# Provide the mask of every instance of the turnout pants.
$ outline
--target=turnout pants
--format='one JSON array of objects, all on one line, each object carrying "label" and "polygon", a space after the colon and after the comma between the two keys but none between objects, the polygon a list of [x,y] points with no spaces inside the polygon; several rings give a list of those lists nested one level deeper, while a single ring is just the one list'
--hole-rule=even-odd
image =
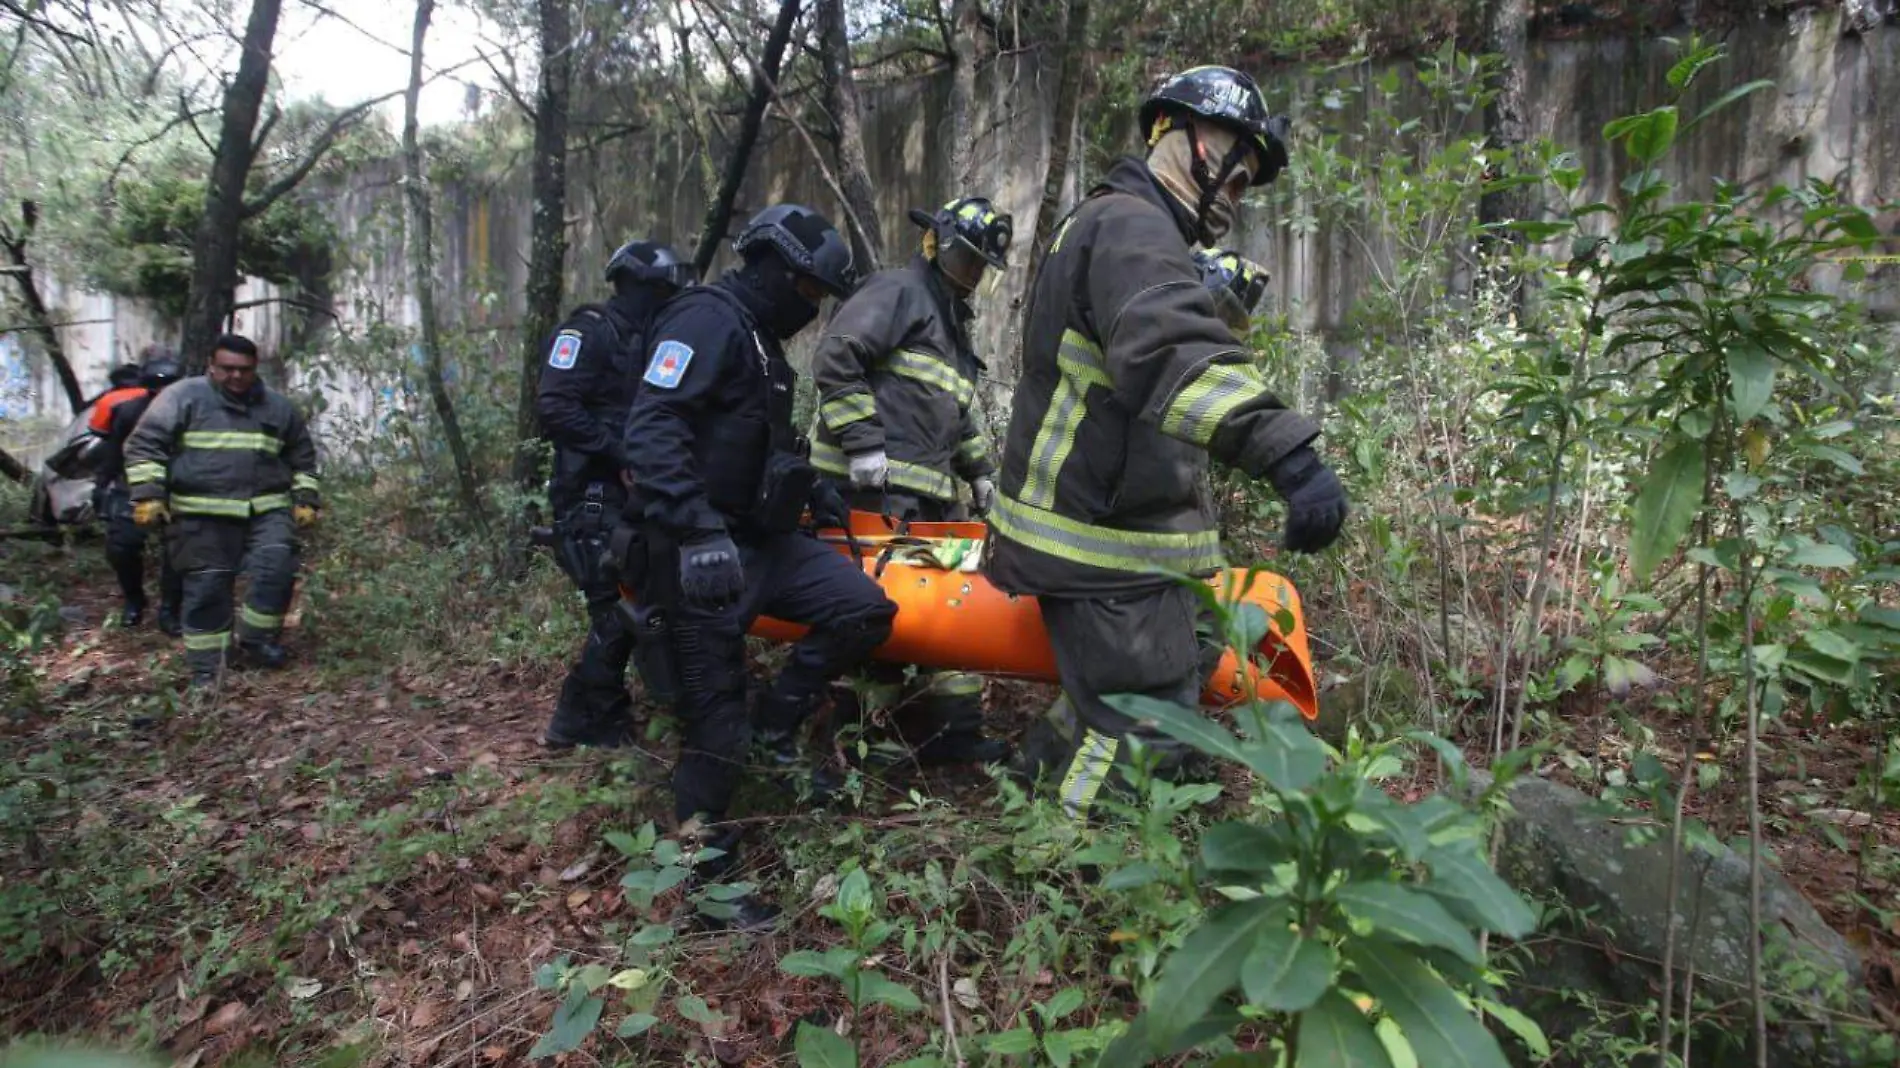
[{"label": "turnout pants", "polygon": [[1156,770],[1165,776],[1179,770],[1187,754],[1186,747],[1111,708],[1103,698],[1113,694],[1139,694],[1192,708],[1222,650],[1193,590],[1174,586],[1122,596],[1084,599],[1041,598],[1042,614],[1055,655],[1063,693],[1047,718],[1031,725],[1023,750],[1033,775],[1057,782],[1062,806],[1071,817],[1084,818],[1103,785],[1120,775],[1131,759],[1130,739],[1137,739],[1156,760]]},{"label": "turnout pants", "polygon": [[600,562],[625,497],[616,493],[576,505],[562,519],[557,546],[557,558],[584,598],[590,626],[583,648],[564,682],[555,714],[581,723],[630,719],[633,702],[626,685],[627,669],[635,647],[635,635],[619,608],[620,596],[617,577],[606,573]]},{"label": "turnout pants", "polygon": [[[655,598],[656,603],[672,604],[667,630],[678,678],[675,705],[682,733],[681,755],[673,776],[677,817],[683,822],[698,815],[717,821],[726,814],[749,750],[753,725],[749,713],[744,633],[760,614],[810,626],[809,633],[792,647],[785,665],[761,703],[761,729],[795,730],[819,703],[832,680],[857,666],[888,638],[896,609],[873,580],[831,547],[801,534],[767,535],[738,542],[747,588],[737,604],[718,610],[683,605],[670,597]],[[643,587],[670,592],[678,571],[657,566]]]},{"label": "turnout pants", "polygon": [[[120,586],[127,607],[144,608],[147,603],[143,582],[144,578],[147,531],[135,523],[128,488],[121,482],[115,482],[103,489],[96,509],[105,522],[105,554]],[[160,561],[160,604],[176,611],[182,600],[182,577],[172,564],[170,553],[161,540],[158,550]]]},{"label": "turnout pants", "polygon": [[[297,563],[294,527],[290,509],[277,509],[244,519],[191,515],[175,518],[169,531],[172,560],[183,576],[182,624],[187,663],[194,673],[218,672],[233,637],[233,615],[237,615],[236,640],[243,645],[277,640],[293,592]],[[248,594],[241,611],[234,613],[234,585],[241,570],[248,581]]]},{"label": "turnout pants", "polygon": [[[982,676],[953,670],[919,669],[908,681],[902,664],[868,663],[863,674],[884,687],[898,687],[889,718],[893,732],[906,747],[917,751],[941,740],[979,735],[983,727]],[[941,522],[965,520],[967,514],[960,504],[929,497],[875,490],[852,490],[846,485],[847,498],[856,510],[883,514],[903,522]],[[867,717],[856,694],[841,699],[839,722],[863,722]]]}]

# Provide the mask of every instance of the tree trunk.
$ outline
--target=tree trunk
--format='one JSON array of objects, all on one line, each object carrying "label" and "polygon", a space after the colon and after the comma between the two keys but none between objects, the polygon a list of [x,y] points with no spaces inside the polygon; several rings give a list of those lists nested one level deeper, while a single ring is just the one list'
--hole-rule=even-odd
[{"label": "tree trunk", "polygon": [[31,473],[23,463],[4,450],[0,448],[0,475],[12,481],[22,484],[30,484],[32,477]]},{"label": "tree trunk", "polygon": [[27,254],[27,247],[38,218],[38,205],[30,199],[21,202],[22,230],[16,238],[5,225],[0,225],[0,246],[4,246],[10,265],[8,273],[14,279],[30,317],[32,329],[38,336],[66,394],[72,412],[77,415],[85,406],[85,397],[72,366],[65,354],[55,321],[38,288]]},{"label": "tree trunk", "polygon": [[969,194],[974,181],[974,101],[976,89],[977,31],[980,8],[976,0],[953,0],[950,13],[951,37],[949,42],[954,58],[952,91],[949,103],[950,118],[949,175],[951,187],[946,193],[946,199]]},{"label": "tree trunk", "polygon": [[819,0],[816,13],[820,31],[825,74],[824,85],[826,106],[836,121],[836,160],[840,187],[846,206],[853,249],[861,274],[880,269],[883,241],[863,143],[858,99],[842,0]]},{"label": "tree trunk", "polygon": [[[1059,65],[1057,100],[1044,188],[1037,214],[1029,262],[1029,292],[1033,294],[1033,286],[1056,223],[1063,189],[1067,181],[1088,41],[1089,0],[1070,0],[1062,37]],[[1032,301],[1024,299],[1022,325],[1026,333]]]},{"label": "tree trunk", "polygon": [[254,133],[268,83],[282,0],[253,0],[244,35],[238,69],[224,93],[219,137],[207,183],[205,203],[194,244],[190,284],[183,331],[181,354],[191,369],[201,368],[208,362],[211,345],[228,320],[238,277],[238,232],[243,220],[245,188],[255,154]]},{"label": "tree trunk", "polygon": [[567,198],[567,141],[572,63],[572,35],[567,0],[537,0],[541,58],[534,122],[531,247],[516,423],[517,437],[513,477],[524,490],[532,490],[539,481],[541,451],[532,444],[539,434],[536,395],[546,340],[561,318],[564,293],[564,265],[567,248],[565,221]]},{"label": "tree trunk", "polygon": [[[1525,92],[1529,0],[1484,0],[1485,49],[1501,60],[1494,96],[1487,105],[1484,118],[1491,177],[1508,180],[1520,171],[1516,159],[1527,139]],[[1489,189],[1482,194],[1479,207],[1480,224],[1493,228],[1486,230],[1483,244],[1493,255],[1501,255],[1522,244],[1521,237],[1500,227],[1505,223],[1526,218],[1530,213],[1530,186],[1520,185]],[[1521,282],[1513,297],[1521,313],[1527,292]]]},{"label": "tree trunk", "polygon": [[780,66],[800,9],[800,0],[782,0],[777,18],[768,36],[758,70],[752,78],[750,92],[719,188],[718,194],[708,208],[694,260],[702,276],[708,273],[721,243],[726,239],[734,209],[734,203],[745,175],[750,156],[759,136],[765,112],[779,76]]},{"label": "tree trunk", "polygon": [[423,79],[423,46],[436,0],[417,0],[412,41],[410,80],[406,94],[402,137],[410,262],[412,267],[429,392],[456,469],[464,510],[479,526],[483,519],[477,476],[446,385],[435,297],[432,215],[418,132],[418,101]]}]

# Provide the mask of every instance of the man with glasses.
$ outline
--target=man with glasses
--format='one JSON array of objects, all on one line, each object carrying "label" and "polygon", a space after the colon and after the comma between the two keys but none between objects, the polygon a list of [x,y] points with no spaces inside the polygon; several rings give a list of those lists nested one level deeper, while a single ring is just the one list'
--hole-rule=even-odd
[{"label": "man with glasses", "polygon": [[1031,292],[1020,383],[1015,394],[990,542],[989,576],[1006,591],[1038,596],[1064,690],[1058,722],[1040,721],[1025,738],[1023,773],[1058,777],[1064,808],[1081,817],[1116,768],[1130,763],[1130,739],[1137,739],[1165,769],[1179,764],[1180,747],[1108,706],[1105,696],[1129,692],[1191,707],[1217,651],[1197,638],[1198,595],[1172,576],[1209,576],[1224,565],[1207,469],[1209,456],[1270,482],[1288,506],[1284,545],[1295,552],[1318,552],[1333,543],[1347,514],[1344,488],[1311,447],[1321,429],[1271,394],[1218,312],[1190,250],[1226,235],[1246,189],[1273,181],[1287,162],[1287,120],[1272,116],[1254,79],[1230,68],[1209,65],[1171,77],[1143,103],[1139,118],[1149,146],[1146,158],[1120,160],[1057,229]]},{"label": "man with glasses", "polygon": [[237,649],[263,667],[281,668],[288,658],[278,639],[293,590],[297,565],[295,528],[312,526],[319,518],[317,451],[306,423],[288,399],[257,380],[258,349],[250,339],[230,333],[216,339],[207,375],[179,383],[157,395],[125,447],[126,475],[137,525],[149,528],[169,521],[172,562],[183,575],[183,638],[193,688],[213,686],[220,678],[232,640],[235,579],[242,568],[249,587],[234,636]]},{"label": "man with glasses", "polygon": [[[959,486],[967,481],[975,510],[986,513],[994,500],[994,464],[975,414],[976,382],[985,369],[969,337],[974,313],[969,300],[989,269],[1004,270],[1012,233],[1011,216],[997,213],[988,198],[965,197],[951,201],[933,214],[913,210],[909,217],[924,230],[920,253],[906,266],[879,272],[865,281],[828,324],[814,356],[813,373],[820,401],[811,454],[813,466],[845,487],[855,508],[928,523],[965,518]],[[990,763],[1008,756],[1007,744],[983,736],[982,684],[976,674],[921,671],[899,699],[898,730],[919,764]]]}]

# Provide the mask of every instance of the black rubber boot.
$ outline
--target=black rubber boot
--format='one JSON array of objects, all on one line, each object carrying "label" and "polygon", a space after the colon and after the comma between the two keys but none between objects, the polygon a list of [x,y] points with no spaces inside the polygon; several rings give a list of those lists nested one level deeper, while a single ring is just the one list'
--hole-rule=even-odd
[{"label": "black rubber boot", "polygon": [[157,617],[157,627],[163,633],[172,637],[178,637],[182,635],[182,625],[178,608],[175,604],[161,603]]},{"label": "black rubber boot", "polygon": [[[704,930],[761,933],[771,930],[776,924],[780,911],[777,907],[754,894],[748,894],[723,903],[733,914],[727,917],[713,917],[700,912],[697,916],[698,925]],[[719,850],[722,855],[695,866],[692,882],[696,887],[736,880],[740,856],[740,834],[736,828],[726,830],[706,841],[706,846]]]},{"label": "black rubber boot", "polygon": [[239,642],[239,649],[248,663],[269,670],[280,670],[287,666],[288,652],[276,641]]},{"label": "black rubber boot", "polygon": [[635,734],[629,702],[604,710],[592,708],[579,696],[581,688],[571,675],[563,687],[562,696],[544,734],[544,742],[549,748],[564,750],[578,746],[611,749],[628,747],[633,743]]},{"label": "black rubber boot", "polygon": [[129,629],[135,628],[141,624],[144,618],[145,606],[140,603],[127,603],[122,609],[119,619],[121,627]]},{"label": "black rubber boot", "polygon": [[915,751],[914,758],[919,767],[970,764],[992,764],[1009,760],[1014,748],[1006,740],[986,736],[979,732],[944,734],[928,741]]}]

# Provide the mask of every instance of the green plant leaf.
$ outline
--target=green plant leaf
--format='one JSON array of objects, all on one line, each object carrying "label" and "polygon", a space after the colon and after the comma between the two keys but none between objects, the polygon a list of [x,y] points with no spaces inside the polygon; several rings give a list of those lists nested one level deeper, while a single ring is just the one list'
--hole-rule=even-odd
[{"label": "green plant leaf", "polygon": [[1325,752],[1304,728],[1283,724],[1268,724],[1261,737],[1244,742],[1197,711],[1139,694],[1114,694],[1104,698],[1111,707],[1135,719],[1152,721],[1161,732],[1202,752],[1246,766],[1282,792],[1298,792],[1310,785],[1324,770]]},{"label": "green plant leaf", "polygon": [[1201,838],[1202,863],[1211,871],[1222,872],[1265,873],[1288,858],[1287,846],[1274,829],[1246,823],[1225,822],[1209,828]]},{"label": "green plant leaf", "polygon": [[574,987],[553,1016],[549,1032],[541,1037],[528,1053],[531,1059],[546,1058],[578,1049],[599,1021],[604,1005],[603,999],[589,995],[579,987]]},{"label": "green plant leaf", "polygon": [[788,954],[780,960],[779,965],[781,971],[789,975],[803,977],[842,977],[856,959],[856,951],[848,947],[838,947],[821,953],[809,950],[799,950]]},{"label": "green plant leaf", "polygon": [[1299,1057],[1295,1068],[1391,1068],[1391,1061],[1369,1022],[1352,1002],[1336,991],[1328,991],[1312,1006],[1300,1014],[1298,1023]]},{"label": "green plant leaf", "polygon": [[1743,98],[1763,90],[1774,88],[1775,82],[1764,79],[1749,82],[1731,89],[1699,112],[1689,124],[1690,129]]},{"label": "green plant leaf", "polygon": [[848,913],[867,917],[874,909],[869,876],[862,867],[855,868],[840,882],[836,898],[838,908]]},{"label": "green plant leaf", "polygon": [[1235,985],[1251,948],[1263,930],[1288,924],[1290,913],[1285,903],[1261,899],[1231,903],[1213,910],[1167,959],[1146,1008],[1150,1043],[1157,1048],[1165,1045],[1187,1025],[1203,1018],[1219,997]]},{"label": "green plant leaf", "polygon": [[705,1027],[712,1027],[723,1023],[725,1018],[710,1007],[702,997],[688,994],[678,997],[673,1005],[682,1018]]},{"label": "green plant leaf", "polygon": [[1425,890],[1435,893],[1467,921],[1511,938],[1522,938],[1536,927],[1536,915],[1518,894],[1497,875],[1483,857],[1468,845],[1460,843],[1435,848],[1425,858],[1432,875],[1431,881],[1422,885]]},{"label": "green plant leaf", "polygon": [[658,1023],[658,1018],[652,1014],[644,1013],[634,1013],[624,1018],[616,1030],[617,1037],[626,1038],[636,1037],[644,1033]]},{"label": "green plant leaf", "polygon": [[1785,557],[1782,562],[1789,566],[1800,566],[1824,568],[1847,568],[1857,564],[1857,557],[1849,550],[1836,545],[1818,542],[1808,542],[1800,545]]},{"label": "green plant leaf", "polygon": [[1725,357],[1730,385],[1730,395],[1737,424],[1745,424],[1762,411],[1772,397],[1776,371],[1776,364],[1772,356],[1758,344],[1742,343],[1729,348]]},{"label": "green plant leaf", "polygon": [[1802,641],[1811,648],[1825,656],[1852,664],[1858,663],[1861,657],[1861,650],[1858,644],[1832,631],[1824,629],[1812,629],[1802,633]]},{"label": "green plant leaf", "polygon": [[1393,935],[1419,944],[1444,948],[1473,963],[1480,960],[1479,949],[1469,930],[1453,917],[1435,897],[1394,883],[1384,882],[1355,882],[1335,889],[1333,896],[1349,915],[1372,924],[1377,935]]},{"label": "green plant leaf", "polygon": [[1665,106],[1646,113],[1630,130],[1626,145],[1632,157],[1643,162],[1653,162],[1665,154],[1674,143],[1679,126],[1679,114],[1675,106]]},{"label": "green plant leaf", "polygon": [[800,1020],[795,1037],[794,1050],[799,1068],[856,1068],[858,1061],[857,1051],[848,1041],[828,1028]]},{"label": "green plant leaf", "polygon": [[982,1041],[985,1052],[994,1054],[1017,1055],[1033,1053],[1037,1047],[1036,1034],[1028,1028],[1017,1028],[985,1037]]},{"label": "green plant leaf", "polygon": [[1041,1007],[1044,1019],[1052,1022],[1063,1018],[1074,1012],[1084,1004],[1086,996],[1081,988],[1069,987],[1060,991]]},{"label": "green plant leaf", "polygon": [[1043,1039],[1044,1051],[1054,1068],[1070,1068],[1073,1054],[1073,1047],[1067,1032],[1059,1031],[1049,1031],[1044,1034]]},{"label": "green plant leaf", "polygon": [[1478,1004],[1504,1027],[1519,1039],[1533,1056],[1541,1060],[1548,1060],[1552,1054],[1548,1038],[1536,1022],[1519,1010],[1490,999],[1479,999]]},{"label": "green plant leaf", "polygon": [[1387,1013],[1397,1021],[1422,1064],[1438,1068],[1509,1068],[1496,1039],[1482,1026],[1438,975],[1402,948],[1364,941],[1353,944],[1348,954],[1357,973]]},{"label": "green plant leaf", "polygon": [[1683,441],[1665,454],[1642,481],[1642,487],[1635,500],[1630,543],[1631,568],[1639,580],[1646,579],[1662,561],[1675,551],[1686,534],[1703,502],[1704,447],[1700,441]]},{"label": "green plant leaf", "polygon": [[922,1002],[914,992],[876,972],[868,971],[858,971],[853,979],[846,979],[847,993],[853,993],[851,988],[855,986],[854,1005],[859,1008],[871,1004],[883,1004],[902,1011],[917,1011],[922,1009]]},{"label": "green plant leaf", "polygon": [[1328,943],[1303,937],[1295,928],[1269,928],[1264,930],[1243,962],[1241,974],[1242,988],[1249,1002],[1274,1011],[1297,1012],[1312,1006],[1332,984],[1337,964],[1337,955]]},{"label": "green plant leaf", "polygon": [[1115,891],[1123,891],[1149,885],[1160,880],[1164,874],[1153,863],[1139,862],[1116,870],[1103,879],[1101,884],[1104,889]]}]

